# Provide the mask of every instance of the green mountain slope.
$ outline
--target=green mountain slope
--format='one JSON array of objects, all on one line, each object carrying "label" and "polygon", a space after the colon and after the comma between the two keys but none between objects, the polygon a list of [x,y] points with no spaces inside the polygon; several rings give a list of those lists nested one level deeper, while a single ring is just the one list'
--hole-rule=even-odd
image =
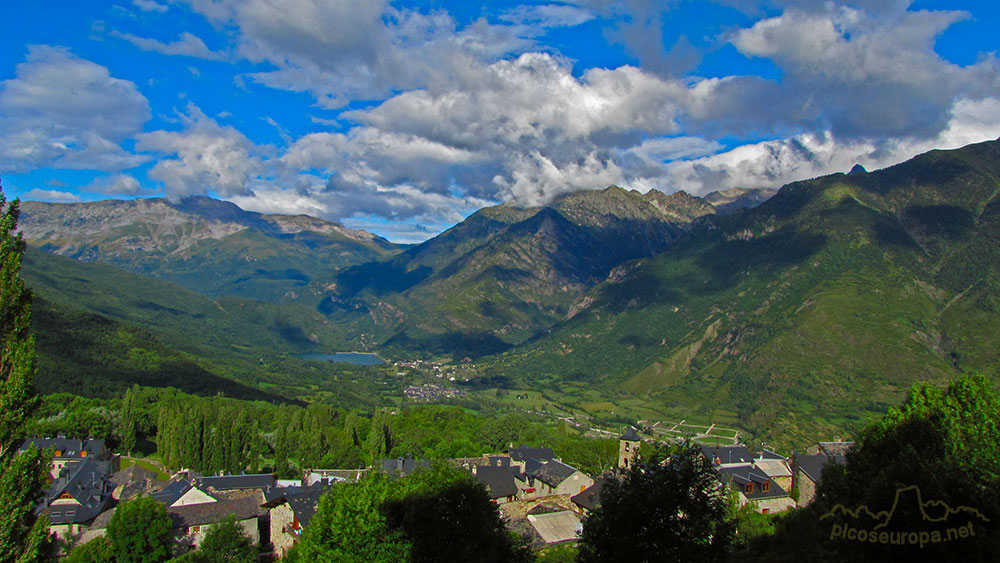
[{"label": "green mountain slope", "polygon": [[571,311],[574,304],[590,287],[604,279],[612,268],[626,260],[658,254],[686,231],[697,218],[714,212],[712,205],[681,192],[667,196],[654,190],[646,194],[611,187],[605,190],[576,192],[544,208],[521,209],[504,205],[483,209],[450,230],[385,262],[357,266],[340,273],[321,310],[349,326],[352,333],[364,333],[371,342],[383,342],[382,347],[433,353],[450,353],[459,358],[500,352],[563,320]]},{"label": "green mountain slope", "polygon": [[37,298],[35,330],[40,356],[39,386],[45,391],[64,391],[75,389],[84,394],[113,395],[134,383],[153,386],[175,386],[191,392],[258,398],[273,396],[260,390],[272,388],[288,398],[302,395],[303,389],[325,381],[327,375],[294,358],[295,354],[341,350],[345,344],[342,335],[330,322],[312,308],[295,304],[277,305],[230,297],[212,300],[172,283],[132,274],[105,264],[80,262],[28,247],[22,263],[22,275]]},{"label": "green mountain slope", "polygon": [[997,376],[1000,362],[1000,197],[1000,142],[988,142],[953,151],[934,151],[897,166],[869,174],[835,175],[786,186],[760,207],[704,222],[662,254],[622,266],[590,294],[591,305],[577,315],[500,359],[498,365],[534,385],[570,393],[575,388],[596,388],[619,398],[639,397],[680,418],[693,416],[749,429],[759,436],[785,443],[839,433],[868,410],[879,411],[896,402],[914,380],[940,381],[973,369]]},{"label": "green mountain slope", "polygon": [[369,233],[347,229],[338,224],[305,216],[264,215],[244,211],[235,205],[205,197],[191,197],[176,203],[161,199],[115,200],[75,204],[24,202],[19,225],[27,242],[50,252],[84,261],[102,261],[133,272],[175,282],[207,296],[237,296],[272,302],[304,302],[314,306],[321,291],[312,280],[329,278],[332,272],[350,265],[371,261],[397,252],[402,248]]}]

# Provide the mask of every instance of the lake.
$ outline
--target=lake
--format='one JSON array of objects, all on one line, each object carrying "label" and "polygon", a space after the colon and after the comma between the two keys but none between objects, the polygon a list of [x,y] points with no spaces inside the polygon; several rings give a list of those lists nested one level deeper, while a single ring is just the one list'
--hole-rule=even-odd
[{"label": "lake", "polygon": [[334,362],[348,363],[358,365],[380,365],[385,363],[382,359],[371,353],[347,352],[340,352],[331,354],[304,354],[298,357],[306,360],[310,360]]}]

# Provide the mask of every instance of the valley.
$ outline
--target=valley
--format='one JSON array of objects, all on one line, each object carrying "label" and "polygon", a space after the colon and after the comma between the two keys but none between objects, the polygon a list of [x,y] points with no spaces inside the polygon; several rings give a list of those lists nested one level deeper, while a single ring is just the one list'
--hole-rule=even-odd
[{"label": "valley", "polygon": [[[175,204],[157,200],[66,205],[25,203],[23,233],[31,246],[24,274],[43,306],[38,338],[43,365],[62,383],[85,353],[67,357],[45,331],[96,323],[114,327],[118,381],[108,392],[135,382],[183,386],[182,380],[217,381],[188,391],[299,401],[323,401],[338,406],[402,404],[406,386],[445,383],[469,392],[460,401],[473,409],[519,409],[608,427],[640,421],[724,427],[786,447],[845,432],[896,402],[914,380],[942,383],[966,371],[996,376],[1000,362],[993,324],[1000,299],[997,268],[1000,150],[996,141],[952,151],[935,151],[882,171],[834,175],[784,186],[777,194],[744,190],[698,198],[685,194],[640,193],[615,187],[566,195],[544,208],[488,207],[423,244],[405,247],[316,220],[244,213],[230,204],[201,199]],[[301,356],[331,350],[376,352],[390,363],[371,367],[304,361]],[[79,349],[108,346],[94,339]]]}]

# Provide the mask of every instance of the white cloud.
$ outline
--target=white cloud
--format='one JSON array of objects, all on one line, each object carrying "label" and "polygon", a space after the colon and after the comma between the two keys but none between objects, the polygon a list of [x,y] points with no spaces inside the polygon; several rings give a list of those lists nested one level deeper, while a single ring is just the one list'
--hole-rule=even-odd
[{"label": "white cloud", "polygon": [[17,65],[15,78],[0,82],[0,169],[18,172],[45,167],[113,171],[134,167],[149,159],[126,152],[119,143],[138,132],[150,117],[149,103],[132,82],[112,77],[107,68],[75,56],[65,49],[47,46],[32,46],[25,62]]},{"label": "white cloud", "polygon": [[790,182],[837,172],[846,172],[855,164],[860,163],[869,170],[884,168],[936,148],[949,149],[996,138],[1000,133],[1000,98],[994,97],[976,101],[961,100],[952,107],[947,125],[939,135],[928,139],[878,141],[839,139],[828,132],[819,134],[807,133],[785,139],[745,145],[726,152],[697,159],[666,164],[659,184],[699,194],[736,187],[777,187]]},{"label": "white cloud", "polygon": [[485,65],[504,57],[537,47],[535,40],[549,26],[563,26],[585,21],[588,16],[584,10],[570,6],[539,6],[507,14],[518,22],[494,24],[480,18],[461,29],[451,16],[443,12],[422,13],[411,9],[398,9],[383,0],[356,2],[345,0],[298,0],[276,3],[265,0],[188,0],[191,7],[219,27],[234,27],[237,31],[237,52],[252,62],[272,64],[276,69],[249,75],[256,81],[273,88],[310,93],[322,108],[337,109],[354,99],[382,99],[395,92],[426,88],[466,80]]},{"label": "white cloud", "polygon": [[200,38],[188,32],[182,32],[178,40],[168,43],[149,38],[140,37],[130,33],[123,33],[116,30],[110,33],[114,36],[125,40],[145,51],[150,51],[171,56],[186,56],[209,60],[223,60],[227,57],[225,53],[211,51]]},{"label": "white cloud", "polygon": [[[746,56],[770,58],[784,73],[779,83],[751,83],[758,93],[750,98],[768,97],[771,101],[760,114],[766,121],[815,130],[830,130],[840,138],[929,138],[938,134],[947,124],[949,110],[956,100],[974,91],[990,92],[975,68],[963,68],[942,59],[934,50],[936,38],[954,23],[969,16],[965,12],[945,11],[891,11],[875,13],[829,3],[823,9],[806,11],[791,7],[779,16],[762,20],[732,35],[732,43]],[[707,119],[720,114],[721,105],[715,104],[700,116]],[[749,109],[737,104],[736,116],[753,121]]]},{"label": "white cloud", "polygon": [[510,22],[516,25],[527,26],[534,26],[539,29],[577,26],[594,19],[595,15],[590,11],[581,7],[563,4],[546,4],[542,5],[522,5],[508,11],[501,16],[501,20]]},{"label": "white cloud", "polygon": [[257,146],[233,127],[220,125],[213,119],[204,115],[195,105],[189,103],[186,114],[180,116],[184,129],[180,131],[156,131],[137,135],[137,150],[158,153],[159,159],[148,173],[149,178],[162,182],[169,197],[181,197],[212,192],[222,197],[249,194],[264,170],[263,156],[270,151],[269,147]]},{"label": "white cloud", "polygon": [[142,186],[134,176],[127,174],[114,174],[109,176],[99,177],[83,188],[87,192],[110,195],[131,195],[134,196],[151,192]]},{"label": "white cloud", "polygon": [[139,8],[141,11],[164,13],[170,8],[168,6],[159,3],[153,0],[132,0],[132,4]]},{"label": "white cloud", "polygon": [[29,200],[42,201],[60,203],[78,203],[82,199],[77,195],[72,193],[53,190],[34,189],[24,194],[22,199]]}]

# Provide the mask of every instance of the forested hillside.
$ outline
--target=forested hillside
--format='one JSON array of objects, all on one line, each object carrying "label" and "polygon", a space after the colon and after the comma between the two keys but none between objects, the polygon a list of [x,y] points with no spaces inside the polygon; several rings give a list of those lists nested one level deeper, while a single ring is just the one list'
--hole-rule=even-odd
[{"label": "forested hillside", "polygon": [[873,174],[834,175],[784,186],[774,198],[749,211],[705,221],[663,254],[621,267],[587,297],[583,312],[499,360],[496,366],[530,386],[533,381],[572,394],[575,386],[598,387],[609,396],[643,398],[679,418],[694,415],[747,428],[758,435],[784,441],[835,433],[898,401],[903,390],[917,380],[942,382],[962,372],[981,371],[995,378],[1000,364],[1000,332],[996,332],[1000,304],[1000,142],[987,142],[952,151],[935,151]]}]

